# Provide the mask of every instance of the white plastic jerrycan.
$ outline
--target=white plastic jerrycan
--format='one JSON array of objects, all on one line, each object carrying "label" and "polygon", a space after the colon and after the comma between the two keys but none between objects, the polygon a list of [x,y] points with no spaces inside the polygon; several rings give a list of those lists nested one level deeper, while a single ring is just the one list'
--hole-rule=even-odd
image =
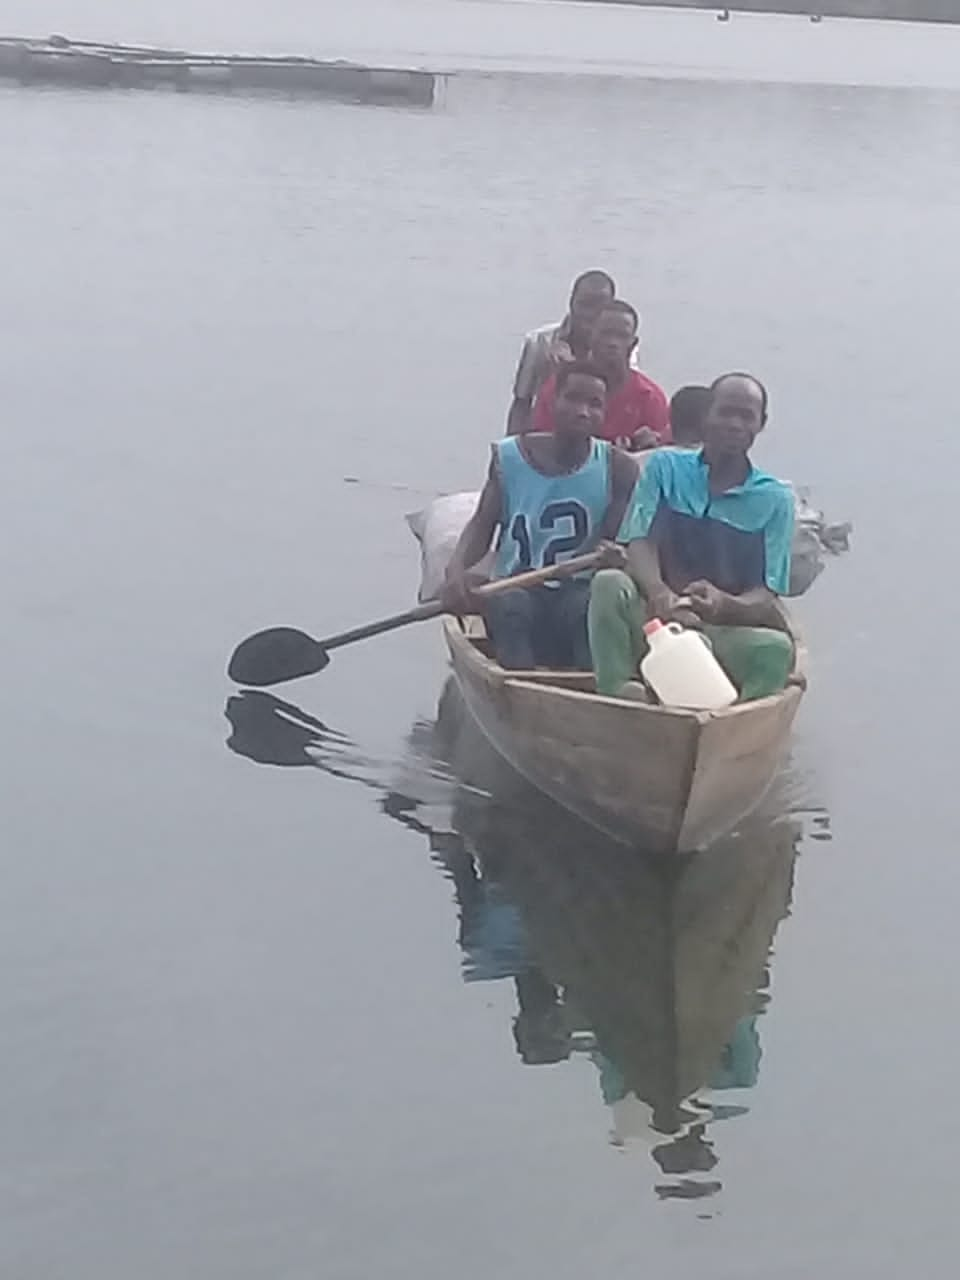
[{"label": "white plastic jerrycan", "polygon": [[652,619],[643,627],[651,650],[641,663],[641,672],[645,681],[653,689],[663,706],[699,710],[716,710],[733,704],[737,698],[737,691],[715,657],[705,637],[674,622],[665,624],[659,619]]}]

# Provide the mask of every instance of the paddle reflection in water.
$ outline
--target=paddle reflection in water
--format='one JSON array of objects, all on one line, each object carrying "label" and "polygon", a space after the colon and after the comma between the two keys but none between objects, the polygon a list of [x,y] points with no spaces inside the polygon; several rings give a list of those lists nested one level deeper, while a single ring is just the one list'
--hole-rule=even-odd
[{"label": "paddle reflection in water", "polygon": [[229,749],[258,763],[286,767],[317,767],[335,776],[374,785],[373,777],[365,777],[363,770],[371,762],[356,752],[348,738],[295,705],[259,689],[246,689],[228,698],[224,713],[232,728],[226,744]]},{"label": "paddle reflection in water", "polygon": [[465,981],[512,980],[518,1005],[511,1032],[522,1063],[539,1066],[587,1056],[597,1069],[599,1090],[611,1116],[611,1143],[621,1148],[637,1144],[650,1151],[664,1179],[654,1186],[659,1198],[701,1199],[720,1190],[713,1125],[746,1112],[740,1093],[757,1083],[761,1054],[757,1022],[769,999],[769,953],[779,923],[788,912],[801,823],[776,804],[703,856],[663,863],[625,853],[530,789],[482,740],[452,683],[444,690],[436,723],[417,722],[409,735],[406,757],[390,779],[323,723],[266,693],[244,691],[227,702],[231,749],[264,764],[310,764],[378,791],[383,813],[426,837],[432,857],[454,884]]}]

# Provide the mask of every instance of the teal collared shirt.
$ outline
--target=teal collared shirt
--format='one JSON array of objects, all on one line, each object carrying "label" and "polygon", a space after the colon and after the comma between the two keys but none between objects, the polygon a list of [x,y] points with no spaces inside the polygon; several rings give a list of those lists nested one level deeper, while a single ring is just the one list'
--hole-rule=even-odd
[{"label": "teal collared shirt", "polygon": [[639,479],[617,539],[624,543],[648,537],[657,545],[664,580],[674,591],[681,591],[692,581],[703,579],[734,595],[764,585],[779,596],[788,592],[794,517],[793,493],[785,483],[752,465],[744,483],[719,494],[710,494],[709,469],[702,451],[668,448],[655,451]]}]

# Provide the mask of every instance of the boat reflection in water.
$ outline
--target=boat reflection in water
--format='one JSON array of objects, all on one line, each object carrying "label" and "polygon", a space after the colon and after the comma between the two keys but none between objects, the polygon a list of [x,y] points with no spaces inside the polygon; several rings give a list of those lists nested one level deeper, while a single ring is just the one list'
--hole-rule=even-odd
[{"label": "boat reflection in water", "polygon": [[637,1144],[650,1151],[660,1173],[655,1192],[662,1198],[698,1199],[719,1191],[714,1125],[746,1112],[742,1092],[757,1083],[761,1057],[758,1021],[768,1001],[770,948],[779,923],[789,910],[801,821],[787,815],[787,795],[704,855],[662,862],[630,854],[574,820],[523,782],[481,738],[452,683],[444,690],[436,723],[415,723],[404,759],[391,776],[362,757],[343,736],[266,692],[242,692],[229,701],[230,748],[263,763],[312,765],[377,790],[383,813],[427,838],[431,856],[454,885],[465,981],[513,981],[517,1008],[512,1030],[518,1056],[528,1066],[546,1066],[586,1055],[596,1066],[599,1089],[611,1116],[611,1142],[620,1148]]}]

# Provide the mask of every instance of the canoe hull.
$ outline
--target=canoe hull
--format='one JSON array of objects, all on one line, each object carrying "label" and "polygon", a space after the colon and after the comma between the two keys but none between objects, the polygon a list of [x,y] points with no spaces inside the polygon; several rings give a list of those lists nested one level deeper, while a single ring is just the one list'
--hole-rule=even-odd
[{"label": "canoe hull", "polygon": [[574,687],[557,687],[530,673],[510,674],[485,657],[453,619],[446,619],[444,630],[454,674],[471,714],[498,752],[538,789],[603,832],[624,843],[657,854],[700,850],[733,829],[759,803],[776,775],[802,695],[801,686],[790,686],[781,694],[714,713],[680,711],[603,697]]}]

